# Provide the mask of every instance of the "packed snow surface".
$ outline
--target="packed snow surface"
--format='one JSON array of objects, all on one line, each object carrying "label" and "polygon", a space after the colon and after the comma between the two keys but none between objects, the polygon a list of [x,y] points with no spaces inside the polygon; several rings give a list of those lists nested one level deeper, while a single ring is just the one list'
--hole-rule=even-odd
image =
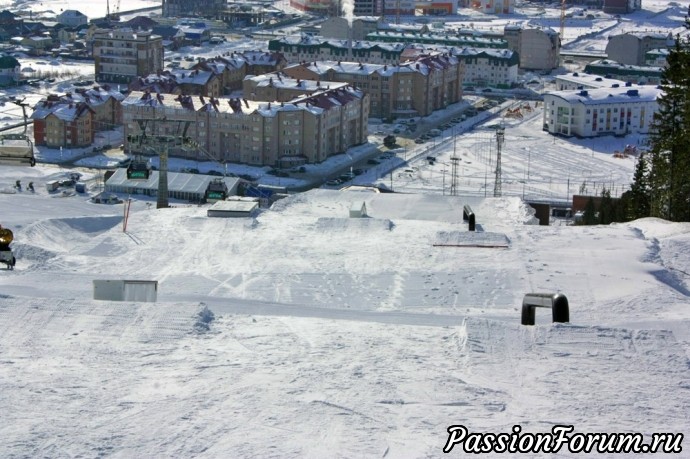
[{"label": "packed snow surface", "polygon": [[[0,435],[0,457],[79,456],[146,457],[441,457],[449,425],[463,424],[473,431],[508,432],[517,423],[527,432],[548,432],[555,424],[573,424],[578,432],[688,432],[690,405],[688,274],[690,270],[690,226],[652,219],[598,227],[536,227],[531,210],[518,199],[316,190],[286,198],[252,219],[207,218],[207,206],[178,205],[162,210],[135,199],[124,233],[122,207],[92,204],[83,196],[54,197],[40,186],[35,193],[0,194],[1,225],[14,230],[17,267],[0,275]],[[108,302],[92,300],[95,279],[158,280],[157,303]],[[530,292],[561,292],[569,298],[571,323],[552,325],[548,310],[539,310],[535,327],[520,326],[521,297]],[[461,216],[465,203],[476,211],[478,232],[469,232]],[[350,207],[364,201],[370,218],[349,218]],[[0,172],[6,180],[27,170],[7,167]]]},{"label": "packed snow surface", "polygon": [[[315,190],[290,197],[248,219],[208,218],[207,207],[174,202],[172,208],[155,210],[155,201],[134,195],[125,231],[123,205],[96,205],[87,200],[101,189],[102,177],[82,169],[88,193],[47,192],[45,182],[65,178],[69,169],[42,164],[34,168],[0,167],[0,225],[14,231],[15,270],[0,270],[0,457],[409,458],[442,457],[450,425],[463,424],[472,432],[508,433],[518,423],[526,433],[550,432],[556,424],[573,424],[576,432],[690,433],[690,224],[648,219],[606,226],[536,226],[533,211],[518,196],[555,200],[574,194],[577,188],[596,195],[603,185],[625,190],[635,161],[612,158],[613,152],[640,139],[555,139],[541,130],[541,108],[519,123],[506,119],[503,198],[491,198],[494,131],[485,125],[453,138],[447,131],[433,150],[437,165],[425,164],[428,144],[403,153],[412,173],[372,168],[360,180],[391,184],[400,195]],[[684,2],[643,2],[643,10],[619,19],[597,13],[596,20],[568,18],[563,48],[602,53],[609,35],[631,30],[676,30],[688,6]],[[94,279],[157,280],[157,303],[93,301]],[[570,302],[570,324],[552,324],[549,310],[538,309],[535,327],[520,326],[522,298],[530,292],[563,293]],[[31,2],[0,0],[0,7],[44,13],[77,8],[91,17],[105,15],[105,3],[80,1]],[[557,7],[540,20],[526,6],[511,19],[558,27]],[[459,196],[448,196],[449,157],[461,155]],[[466,204],[476,213],[477,232],[469,232],[461,214]],[[155,1],[121,0],[122,11],[152,5]],[[350,208],[365,202],[369,218],[350,218]],[[17,179],[36,184],[34,193],[12,187]],[[93,74],[93,66],[75,66],[76,74]],[[21,119],[9,103],[4,118]],[[686,437],[679,457],[687,457],[690,446]],[[447,457],[466,457],[458,447]],[[36,91],[26,101],[44,97]],[[557,457],[574,457],[563,450]]]}]

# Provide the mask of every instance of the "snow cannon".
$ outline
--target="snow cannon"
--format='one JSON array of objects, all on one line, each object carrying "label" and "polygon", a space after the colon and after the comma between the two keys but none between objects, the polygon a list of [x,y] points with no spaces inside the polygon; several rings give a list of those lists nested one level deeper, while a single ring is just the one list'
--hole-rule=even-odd
[{"label": "snow cannon", "polygon": [[0,262],[5,263],[8,269],[13,269],[16,262],[14,255],[10,249],[9,246],[13,239],[13,234],[11,230],[4,228],[0,227]]},{"label": "snow cannon", "polygon": [[0,225],[0,246],[9,246],[9,245],[13,240],[13,232],[6,228],[2,228]]}]

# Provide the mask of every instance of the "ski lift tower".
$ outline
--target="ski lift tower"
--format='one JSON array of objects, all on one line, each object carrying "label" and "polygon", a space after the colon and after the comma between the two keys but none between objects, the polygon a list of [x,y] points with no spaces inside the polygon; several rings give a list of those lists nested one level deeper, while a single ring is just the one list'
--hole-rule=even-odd
[{"label": "ski lift tower", "polygon": [[495,180],[494,193],[494,197],[502,197],[501,176],[501,152],[504,141],[505,129],[503,125],[500,125],[496,131],[497,153],[496,159]]},{"label": "ski lift tower", "polygon": [[[176,135],[157,135],[154,123],[157,121],[166,121],[165,117],[158,119],[144,119],[134,120],[138,123],[140,130],[140,135],[130,136],[130,140],[138,142],[139,146],[146,148],[159,156],[159,177],[157,195],[157,208],[165,208],[169,207],[168,194],[169,196],[168,183],[168,156],[170,147],[184,145],[188,140],[186,136],[191,121],[176,121],[178,124],[178,132],[180,132],[180,127],[182,127],[181,133]],[[147,135],[146,129],[151,122],[151,132]]]},{"label": "ski lift tower", "polygon": [[453,154],[450,159],[451,163],[451,175],[450,196],[457,196],[458,174],[458,163],[460,159],[457,155],[457,147],[456,149],[457,141],[456,143],[457,138],[456,133],[454,128],[453,135]]}]

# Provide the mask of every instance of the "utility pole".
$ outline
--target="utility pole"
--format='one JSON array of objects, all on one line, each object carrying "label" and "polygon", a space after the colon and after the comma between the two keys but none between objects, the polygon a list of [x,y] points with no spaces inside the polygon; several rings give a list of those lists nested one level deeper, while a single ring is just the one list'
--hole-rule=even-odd
[{"label": "utility pole", "polygon": [[496,163],[495,176],[494,197],[502,197],[501,174],[501,152],[502,146],[504,142],[505,129],[502,125],[497,128],[496,132],[497,152]]},{"label": "utility pole", "polygon": [[457,172],[458,164],[460,158],[454,156],[450,158],[451,162],[451,177],[450,196],[457,196],[457,188],[458,176]]}]

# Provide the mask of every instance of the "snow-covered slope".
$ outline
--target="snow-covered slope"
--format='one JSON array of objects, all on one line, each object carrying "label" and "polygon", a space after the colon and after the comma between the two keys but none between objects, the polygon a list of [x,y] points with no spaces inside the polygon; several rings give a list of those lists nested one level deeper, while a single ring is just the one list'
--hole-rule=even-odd
[{"label": "snow-covered slope", "polygon": [[[603,227],[544,227],[532,225],[532,215],[519,199],[361,193],[317,190],[287,198],[252,219],[208,219],[205,207],[182,205],[160,211],[135,200],[125,233],[121,227],[121,206],[98,206],[80,197],[52,198],[40,190],[36,193],[0,194],[1,224],[14,230],[17,270],[0,272],[0,359],[1,457],[74,456],[145,457],[441,457],[449,425],[463,424],[474,431],[508,432],[517,423],[530,432],[548,432],[556,424],[574,424],[577,432],[688,432],[690,405],[688,278],[690,270],[690,226],[651,219]],[[160,281],[157,304],[92,301],[93,279],[144,279]],[[522,296],[532,292],[563,292],[570,301],[571,324],[551,325],[549,311],[539,310],[534,328],[519,325]],[[462,205],[472,205],[480,231],[470,234],[462,220]],[[369,219],[348,218],[351,205],[364,200]],[[502,241],[486,246],[469,242]]]}]

